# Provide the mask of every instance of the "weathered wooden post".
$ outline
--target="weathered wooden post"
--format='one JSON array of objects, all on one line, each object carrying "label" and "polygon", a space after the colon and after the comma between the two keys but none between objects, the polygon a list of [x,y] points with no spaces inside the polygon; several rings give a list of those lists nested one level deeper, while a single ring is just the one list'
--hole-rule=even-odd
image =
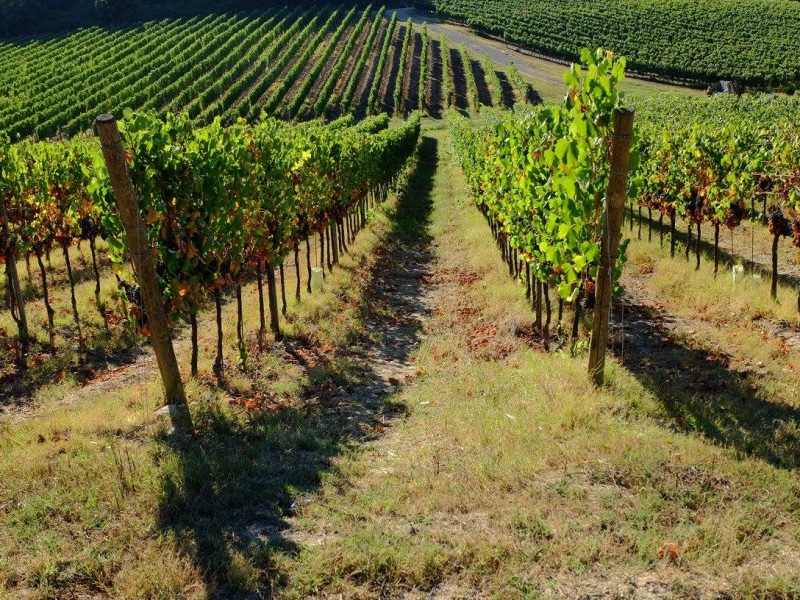
[{"label": "weathered wooden post", "polygon": [[137,281],[140,286],[144,308],[147,314],[151,340],[165,391],[166,404],[176,407],[168,412],[175,430],[191,428],[191,422],[182,381],[173,347],[162,295],[160,290],[144,223],[139,210],[135,189],[129,175],[127,163],[115,117],[109,114],[97,116],[96,126],[117,203],[117,207],[126,233],[127,245]]},{"label": "weathered wooden post", "polygon": [[7,211],[4,198],[0,196],[0,218],[2,218],[3,236],[9,244],[5,252],[6,270],[9,283],[12,308],[12,316],[17,324],[20,344],[20,354],[18,363],[23,370],[27,364],[26,356],[29,346],[30,338],[27,321],[24,298],[18,274],[16,262],[17,258],[13,251],[10,238]]},{"label": "weathered wooden post", "polygon": [[275,274],[275,268],[271,262],[267,260],[266,265],[266,270],[268,286],[268,301],[270,316],[270,327],[276,341],[280,341],[283,337],[280,330],[277,295],[277,284]]},{"label": "weathered wooden post", "polygon": [[604,381],[604,370],[613,283],[613,271],[616,264],[621,233],[622,220],[627,194],[627,179],[630,147],[632,139],[634,108],[622,108],[614,110],[614,120],[610,156],[610,171],[606,202],[606,210],[601,239],[601,260],[596,283],[594,315],[590,345],[589,364],[589,373],[596,385],[602,385]]}]

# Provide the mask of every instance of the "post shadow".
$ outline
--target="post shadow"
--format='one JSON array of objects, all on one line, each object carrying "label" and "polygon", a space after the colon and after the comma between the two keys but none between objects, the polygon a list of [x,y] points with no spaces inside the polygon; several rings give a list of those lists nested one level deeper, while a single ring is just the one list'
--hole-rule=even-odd
[{"label": "post shadow", "polygon": [[670,427],[678,431],[696,431],[719,446],[732,448],[741,456],[755,457],[781,468],[794,469],[800,466],[800,409],[773,401],[757,384],[759,374],[755,371],[733,369],[729,356],[692,347],[664,323],[666,318],[660,311],[635,304],[623,296],[624,310],[624,324],[619,324],[619,311],[614,315],[616,327],[623,326],[625,335],[624,356],[620,342],[614,345],[613,351],[631,373],[656,397],[663,409]]}]

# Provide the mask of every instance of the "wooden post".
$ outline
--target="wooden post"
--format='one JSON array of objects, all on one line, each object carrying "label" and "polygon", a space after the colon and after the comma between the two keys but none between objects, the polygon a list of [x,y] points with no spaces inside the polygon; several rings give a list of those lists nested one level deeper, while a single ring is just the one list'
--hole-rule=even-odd
[{"label": "wooden post", "polygon": [[604,381],[604,370],[613,282],[613,271],[616,264],[621,233],[622,220],[627,194],[627,179],[630,149],[632,138],[634,111],[631,107],[614,110],[614,126],[610,156],[610,173],[606,201],[606,213],[603,225],[601,244],[601,262],[598,272],[596,284],[596,300],[590,345],[589,373],[596,385],[602,385]]},{"label": "wooden post", "polygon": [[280,330],[278,308],[276,279],[274,270],[275,268],[270,261],[266,261],[266,271],[268,282],[268,300],[270,316],[270,328],[274,335],[276,341],[281,341],[283,337]]},{"label": "wooden post", "polygon": [[17,259],[12,247],[11,237],[10,237],[5,199],[0,196],[0,214],[3,224],[3,232],[8,244],[5,254],[7,276],[9,281],[12,309],[12,315],[17,324],[20,344],[19,365],[24,368],[27,363],[27,355],[30,339],[25,308],[25,304],[16,264]]},{"label": "wooden post", "polygon": [[105,114],[97,117],[96,125],[108,171],[117,202],[117,207],[126,233],[127,245],[136,278],[140,286],[144,308],[147,314],[151,340],[165,391],[166,404],[179,407],[169,412],[175,430],[192,428],[184,390],[171,338],[163,301],[143,220],[139,211],[135,190],[129,175],[126,159],[116,121],[113,115]]}]

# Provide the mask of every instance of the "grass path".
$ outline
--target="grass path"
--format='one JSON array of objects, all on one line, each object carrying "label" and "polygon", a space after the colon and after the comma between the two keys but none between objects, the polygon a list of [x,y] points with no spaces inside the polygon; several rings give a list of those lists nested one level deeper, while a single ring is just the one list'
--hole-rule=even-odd
[{"label": "grass path", "polygon": [[448,130],[428,130],[421,163],[438,164],[431,192],[433,204],[427,231],[432,237],[433,259],[426,294],[435,308],[424,324],[424,340],[414,356],[422,377],[401,388],[390,403],[403,407],[406,418],[371,444],[336,461],[336,473],[291,524],[304,543],[298,554],[281,558],[282,571],[290,575],[280,597],[407,598],[534,598],[539,596],[618,598],[714,598],[722,595],[795,594],[799,592],[797,535],[800,526],[793,499],[800,488],[798,477],[759,458],[745,459],[735,447],[728,451],[676,426],[668,404],[615,362],[611,368],[610,385],[598,392],[587,383],[584,358],[542,354],[525,339],[532,321],[519,287],[509,281],[484,221],[463,193],[464,183],[449,146]]}]

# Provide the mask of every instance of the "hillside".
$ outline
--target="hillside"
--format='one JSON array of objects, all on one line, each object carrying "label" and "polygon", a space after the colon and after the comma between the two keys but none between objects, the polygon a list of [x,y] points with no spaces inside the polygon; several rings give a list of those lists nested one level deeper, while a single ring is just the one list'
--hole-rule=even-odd
[{"label": "hillside", "polygon": [[[500,37],[546,57],[576,60],[582,47],[605,47],[628,57],[629,67],[643,75],[667,81],[686,82],[701,88],[720,79],[741,81],[751,88],[791,91],[798,87],[800,67],[794,36],[800,27],[800,3],[793,0],[717,0],[656,2],[652,0],[584,0],[568,3],[550,0],[425,0],[410,3],[422,9],[432,9],[440,16],[466,23],[476,31]],[[95,25],[122,25],[171,17],[188,17],[228,11],[264,10],[286,5],[269,0],[228,0],[221,2],[194,0],[155,2],[151,0],[71,0],[67,2],[53,2],[49,0],[1,0],[0,5],[0,37],[27,37]],[[366,6],[365,2],[329,2],[328,7]],[[304,0],[292,6],[314,6],[310,0]],[[390,9],[399,3],[389,3]]]},{"label": "hillside", "polygon": [[625,77],[625,57],[588,47],[570,68],[414,9],[300,3],[154,17],[0,42],[0,445],[0,599],[440,600],[539,599],[655,600],[800,599],[800,98],[773,94],[717,94]]},{"label": "hillside", "polygon": [[496,35],[544,55],[576,60],[582,47],[604,47],[626,56],[633,70],[667,79],[692,81],[701,87],[720,79],[737,80],[756,88],[794,90],[800,83],[800,56],[797,51],[796,33],[800,28],[800,3],[789,0],[705,0],[701,1],[673,0],[666,2],[647,0],[580,0],[567,3],[555,0],[434,0],[431,4],[440,15],[461,21],[478,31]]},{"label": "hillside", "polygon": [[65,36],[0,43],[0,83],[7,92],[0,98],[0,130],[15,139],[35,134],[41,138],[72,135],[90,129],[93,119],[102,112],[120,114],[124,108],[164,112],[186,111],[197,123],[207,123],[219,116],[227,124],[241,117],[254,121],[262,112],[282,118],[304,120],[323,116],[333,118],[351,112],[358,116],[380,112],[407,114],[418,108],[436,116],[449,107],[477,109],[478,104],[510,108],[517,101],[535,101],[490,60],[468,54],[462,46],[449,46],[443,37],[428,35],[424,24],[399,21],[394,14],[344,7],[323,11],[301,5],[292,9],[285,8],[169,19],[110,29],[93,26]]},{"label": "hillside", "polygon": [[[169,0],[165,2],[153,0],[0,0],[0,38],[29,38],[37,35],[57,33],[61,34],[77,28],[96,25],[115,26],[171,17],[203,15],[216,12],[278,8],[286,4],[270,0]],[[342,6],[366,6],[367,2],[342,0],[334,4]],[[300,0],[293,5],[314,5],[313,0]]]}]

